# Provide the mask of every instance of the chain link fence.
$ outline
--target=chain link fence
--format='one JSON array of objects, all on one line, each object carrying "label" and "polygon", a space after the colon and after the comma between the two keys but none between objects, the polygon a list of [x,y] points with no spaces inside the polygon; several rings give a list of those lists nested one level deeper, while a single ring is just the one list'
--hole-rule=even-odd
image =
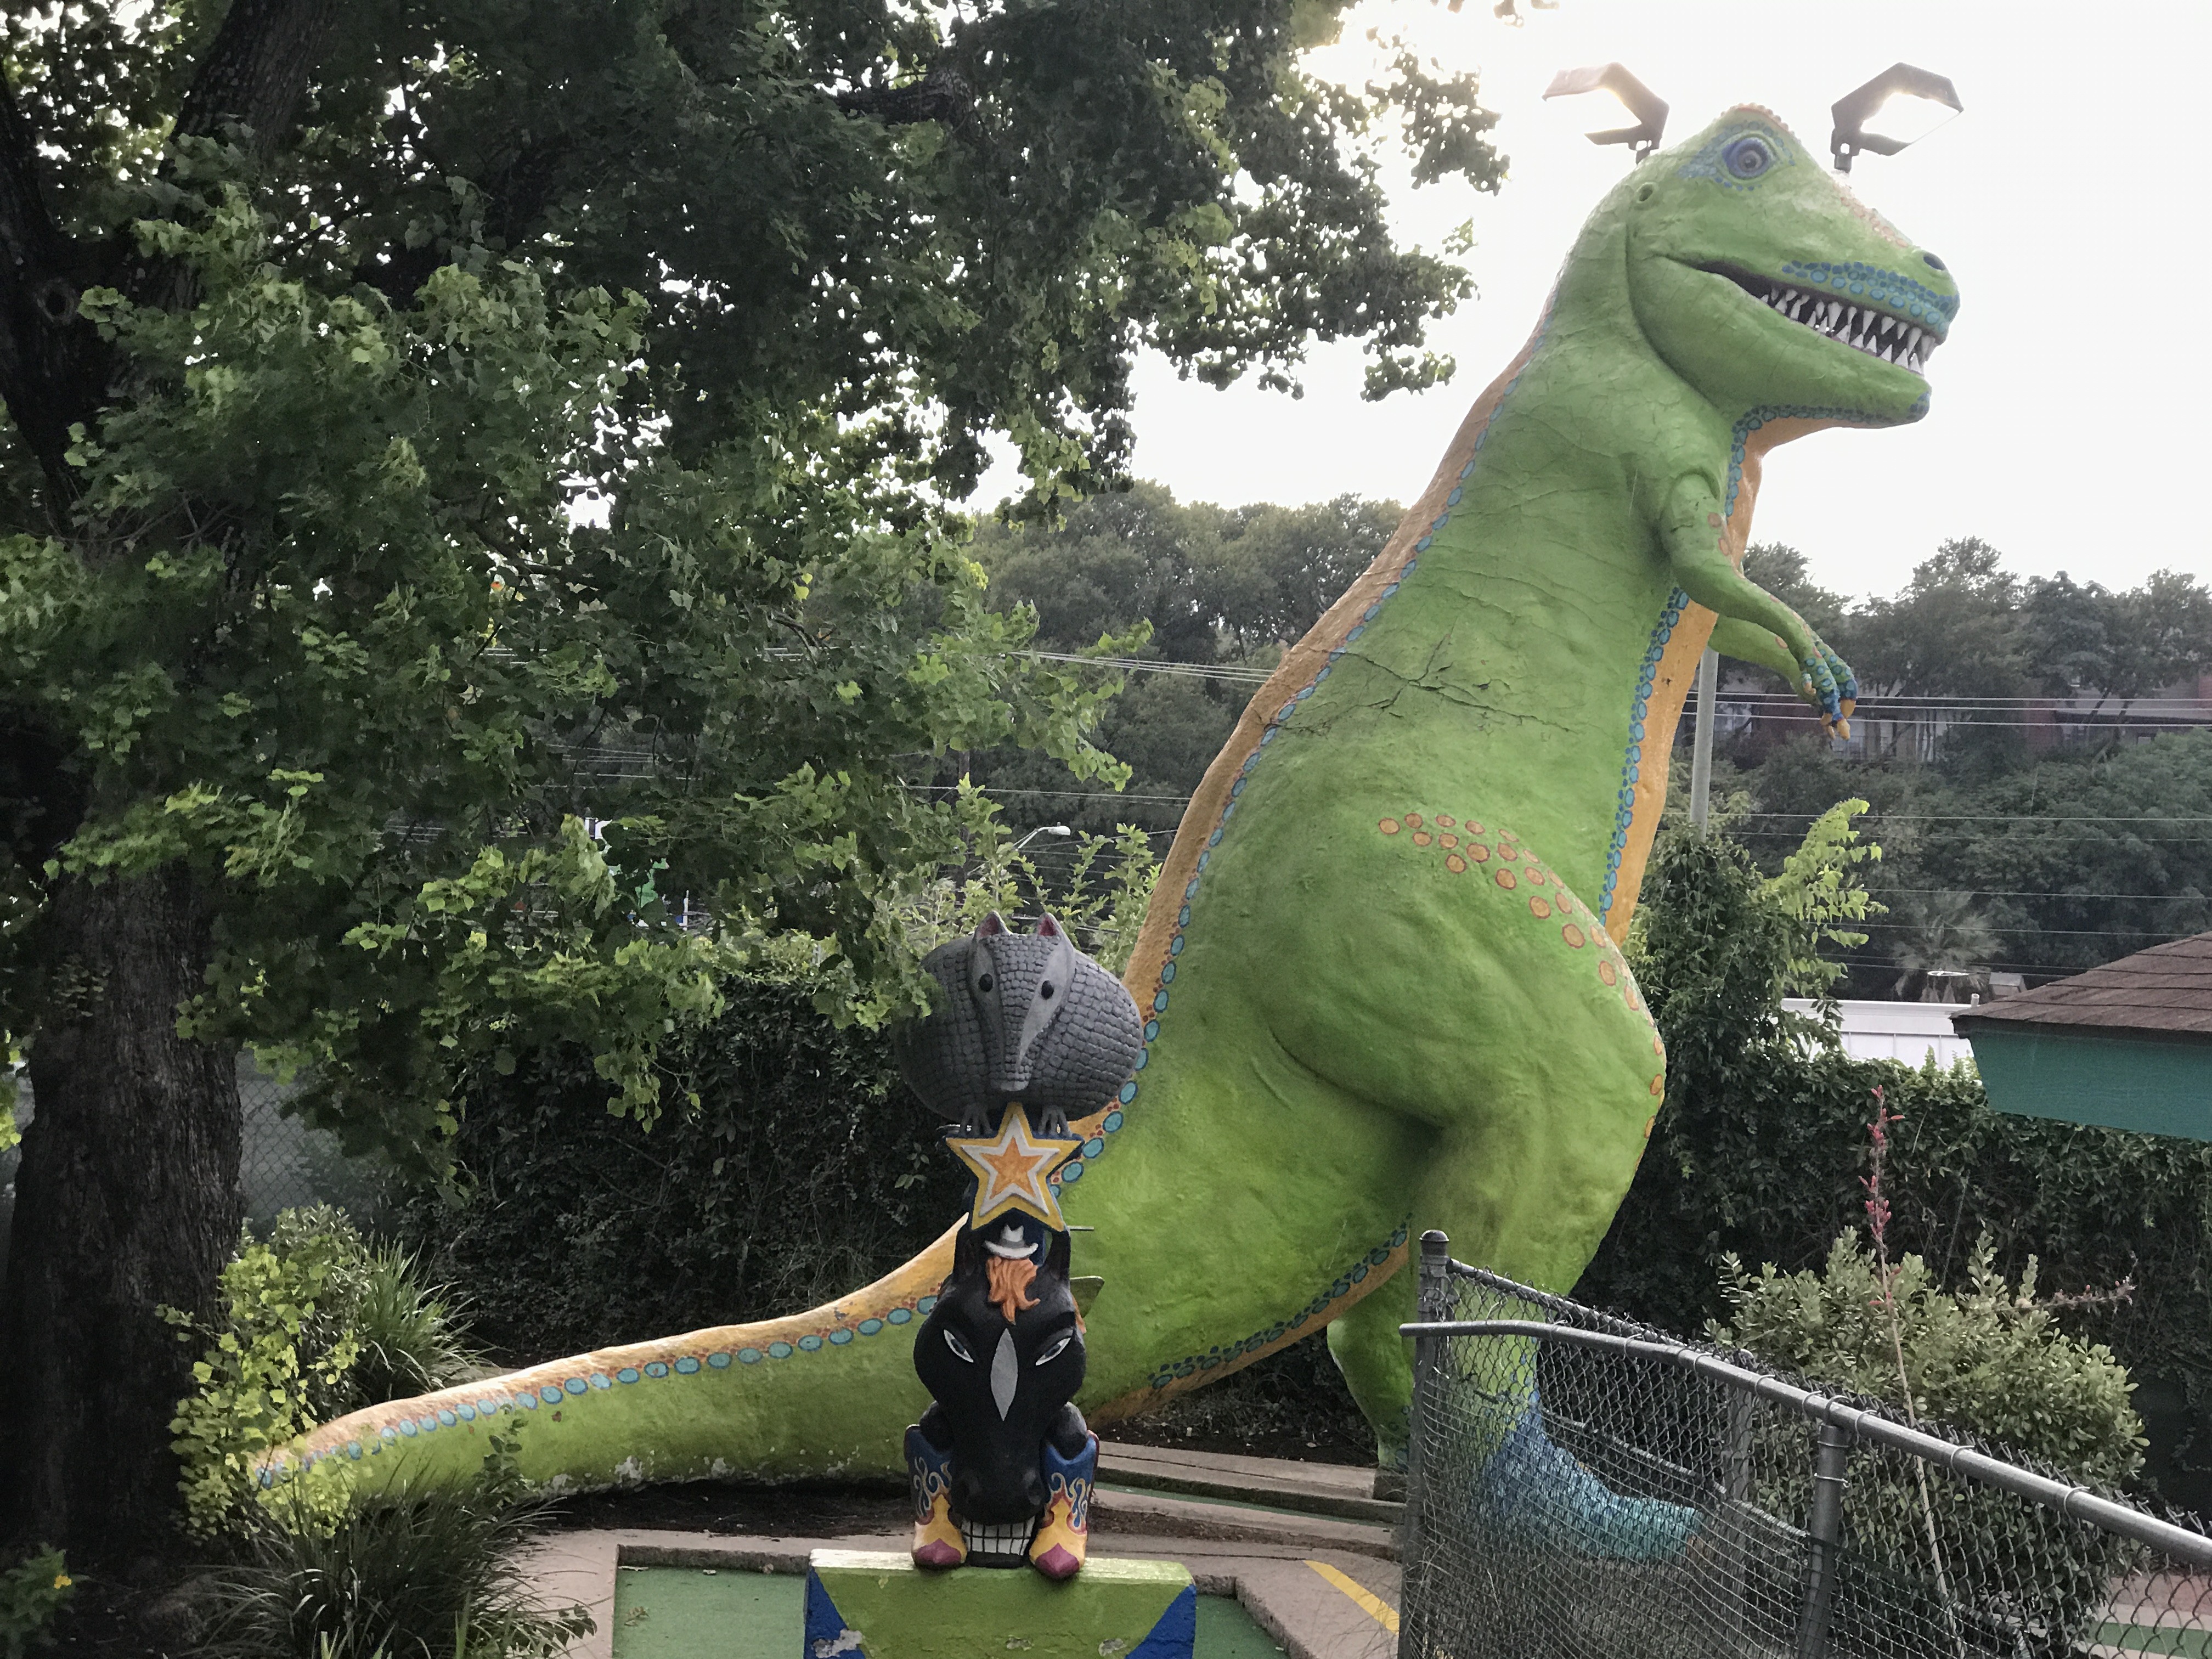
[{"label": "chain link fence", "polygon": [[1748,1354],[1722,1355],[1450,1261],[1442,1234],[1423,1239],[1416,1347],[1413,1445],[1404,1544],[1400,1659],[2038,1659],[2143,1655],[2212,1659],[2212,1537],[2191,1517],[2161,1515],[1940,1430],[1915,1430],[1864,1401],[1820,1394],[1760,1369]]},{"label": "chain link fence", "polygon": [[[383,1192],[383,1180],[374,1164],[345,1156],[336,1138],[283,1113],[282,1105],[293,1091],[258,1068],[249,1053],[240,1054],[238,1076],[243,1115],[240,1182],[246,1218],[260,1231],[283,1209],[326,1202],[344,1208],[364,1224],[373,1220]],[[0,1150],[0,1270],[3,1268],[13,1216],[15,1181],[21,1149]],[[36,1101],[26,1070],[15,1071],[15,1116],[19,1128],[27,1129],[35,1116]]]}]

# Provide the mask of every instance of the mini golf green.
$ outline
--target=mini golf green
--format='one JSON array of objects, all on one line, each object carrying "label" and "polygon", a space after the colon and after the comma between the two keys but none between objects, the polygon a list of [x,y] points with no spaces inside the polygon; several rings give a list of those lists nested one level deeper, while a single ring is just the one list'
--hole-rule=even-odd
[{"label": "mini golf green", "polygon": [[[623,1567],[618,1571],[612,1632],[614,1659],[800,1659],[805,1580],[804,1574],[767,1574],[734,1570],[678,1567]],[[1199,1597],[1194,1659],[1279,1659],[1283,1651],[1233,1597]]]}]

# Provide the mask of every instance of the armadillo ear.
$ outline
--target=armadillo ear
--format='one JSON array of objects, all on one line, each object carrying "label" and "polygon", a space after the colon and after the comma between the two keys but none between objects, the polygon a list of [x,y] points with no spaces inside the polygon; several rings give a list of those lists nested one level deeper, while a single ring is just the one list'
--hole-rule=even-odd
[{"label": "armadillo ear", "polygon": [[1064,931],[1049,913],[1042,913],[1037,933],[1039,937],[1056,938],[1064,937]]},{"label": "armadillo ear", "polygon": [[975,929],[976,936],[1003,934],[1009,931],[999,913],[994,911],[988,914]]}]

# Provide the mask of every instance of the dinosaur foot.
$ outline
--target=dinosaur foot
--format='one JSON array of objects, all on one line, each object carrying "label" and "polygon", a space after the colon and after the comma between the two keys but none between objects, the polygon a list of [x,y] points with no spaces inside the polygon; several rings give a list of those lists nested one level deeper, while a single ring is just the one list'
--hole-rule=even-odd
[{"label": "dinosaur foot", "polygon": [[1694,1507],[1618,1494],[1544,1432],[1540,1406],[1533,1396],[1478,1478],[1474,1503],[1480,1518],[1522,1541],[1567,1549],[1592,1559],[1631,1562],[1659,1562],[1681,1557],[1697,1533],[1701,1514]]}]

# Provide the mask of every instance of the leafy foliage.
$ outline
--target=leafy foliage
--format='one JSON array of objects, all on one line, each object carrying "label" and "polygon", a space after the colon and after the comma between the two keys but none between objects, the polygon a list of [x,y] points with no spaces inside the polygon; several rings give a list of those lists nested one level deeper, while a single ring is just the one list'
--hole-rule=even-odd
[{"label": "leafy foliage", "polygon": [[[255,1476],[261,1457],[308,1427],[361,1407],[452,1385],[477,1373],[478,1361],[443,1296],[422,1282],[412,1255],[397,1249],[371,1249],[341,1212],[319,1207],[282,1212],[265,1242],[246,1234],[220,1278],[226,1316],[212,1329],[175,1310],[163,1310],[183,1340],[204,1345],[191,1370],[198,1389],[179,1405],[173,1424],[189,1529],[201,1538],[264,1524],[266,1498]],[[328,1525],[343,1507],[343,1492],[317,1511],[287,1514],[292,1527]]]},{"label": "leafy foliage", "polygon": [[[666,0],[612,9],[578,0],[233,9],[113,3],[16,9],[0,25],[9,114],[12,317],[59,331],[16,351],[0,459],[0,726],[12,738],[0,775],[0,1029],[27,1039],[75,1006],[42,922],[58,886],[186,866],[214,919],[214,973],[187,1029],[305,1069],[319,1120],[437,1162],[458,1076],[558,1036],[583,1036],[611,1097],[647,1116],[659,1103],[659,1042],[714,1015],[714,981],[792,933],[825,941],[824,1006],[873,1022],[919,996],[900,905],[961,843],[957,810],[907,789],[915,757],[1010,745],[1048,752],[1087,782],[1121,775],[1085,737],[1113,681],[1020,657],[1029,619],[986,606],[959,514],[994,429],[1014,437],[1041,502],[1113,480],[1127,449],[1127,367],[1141,344],[1219,384],[1251,372],[1285,386],[1310,339],[1367,338],[1376,392],[1440,377],[1422,330],[1470,289],[1457,265],[1392,243],[1370,152],[1404,126],[1425,175],[1494,189],[1504,175],[1471,77],[1413,62],[1359,92],[1311,80],[1297,53],[1335,32],[1339,4],[1248,0],[1050,10],[1005,3],[921,13],[883,0]],[[714,919],[712,939],[668,928],[671,905]],[[571,824],[611,821],[603,848]]]},{"label": "leafy foliage", "polygon": [[0,1659],[23,1659],[38,1644],[75,1588],[61,1552],[41,1548],[0,1571]]},{"label": "leafy foliage", "polygon": [[1859,1218],[1855,1183],[1868,1168],[1867,1125],[1875,1087],[1903,1120],[1892,1132],[1887,1185],[1893,1249],[1922,1261],[1932,1286],[1953,1286],[1969,1273],[1983,1234],[1991,1271],[2021,1276],[2033,1256],[2070,1335],[2106,1344],[2134,1376],[2172,1378],[2195,1400],[2212,1395],[2212,1147],[2098,1128],[2003,1117],[1990,1110],[1972,1072],[1856,1060],[1785,1030],[1780,1003],[1800,937],[1746,853],[1726,840],[1667,836],[1655,852],[1639,915],[1638,976],[1668,1047],[1668,1095],[1631,1191],[1577,1293],[1671,1329],[1695,1329],[1725,1312],[1720,1271],[1731,1256],[1796,1274],[1820,1267],[1839,1233]]},{"label": "leafy foliage", "polygon": [[266,1514],[252,1528],[239,1560],[214,1571],[203,1597],[204,1630],[195,1650],[217,1659],[552,1659],[594,1626],[580,1606],[550,1613],[535,1606],[515,1558],[546,1510],[517,1474],[518,1430],[492,1436],[483,1473],[461,1489],[404,1492],[349,1510],[331,1526],[293,1526]]},{"label": "leafy foliage", "polygon": [[1711,1339],[1821,1382],[1904,1407],[1885,1303],[1894,1304],[1914,1416],[1967,1431],[2111,1489],[2125,1487],[2142,1465],[2141,1424],[2130,1405],[2128,1375],[2106,1347],[2072,1338],[2060,1328],[2050,1304],[2038,1299],[2033,1256],[2014,1287],[1996,1267],[1994,1246],[1985,1233],[1969,1252],[1958,1291],[1941,1289],[1922,1257],[1908,1254],[1899,1263],[1886,1297],[1875,1254],[1851,1233],[1839,1234],[1820,1269],[1784,1273],[1769,1263],[1751,1273],[1733,1255],[1724,1258],[1722,1288],[1728,1319],[1708,1327]]},{"label": "leafy foliage", "polygon": [[402,1224],[441,1273],[472,1285],[481,1310],[476,1329],[503,1358],[519,1363],[678,1330],[792,1312],[877,1276],[934,1237],[959,1207],[958,1180],[927,1116],[902,1095],[885,1044],[836,1027],[813,1007],[813,986],[797,977],[726,981],[725,1013],[704,1030],[674,1045],[668,1063],[696,1106],[665,1114],[652,1128],[608,1115],[589,1054],[577,1047],[540,1051],[503,1076],[487,1068],[477,1079],[456,1144],[464,1202],[427,1194],[410,1206]]},{"label": "leafy foliage", "polygon": [[1790,994],[1826,997],[1844,970],[1824,953],[1829,948],[1850,949],[1867,944],[1868,934],[1851,931],[1850,925],[1882,912],[1864,885],[1856,866],[1881,860],[1881,847],[1860,842],[1851,821],[1868,809],[1863,799],[1841,802],[1814,821],[1798,848],[1785,857],[1781,872],[1765,884],[1765,896],[1797,927],[1798,945],[1786,968],[1782,984]]},{"label": "leafy foliage", "polygon": [[[404,1213],[407,1233],[441,1273],[477,1289],[477,1329],[508,1358],[521,1362],[697,1327],[773,1316],[811,1305],[890,1270],[936,1237],[959,1208],[963,1176],[943,1152],[937,1127],[900,1085],[886,1044],[870,1033],[839,1027],[818,1011],[817,963],[805,952],[787,951],[779,970],[723,981],[724,1012],[705,1030],[672,1044],[665,1062],[689,1103],[649,1127],[605,1113],[587,1054],[575,1044],[526,1057],[513,1071],[480,1070],[455,1147],[462,1181],[452,1191],[419,1195]],[[1157,869],[1141,833],[1126,830],[1117,847],[1089,836],[1073,842],[1072,867],[1048,878],[988,819],[968,872],[922,891],[905,924],[926,947],[970,929],[994,908],[1011,915],[1048,905],[1088,951],[1118,970],[1133,944]]]},{"label": "leafy foliage", "polygon": [[[1832,1388],[1840,1386],[1902,1407],[1909,1421],[1929,1420],[1995,1443],[2005,1452],[2073,1481],[2118,1491],[2130,1484],[2142,1464],[2141,1425],[2130,1404],[2130,1378],[2106,1348],[2066,1336],[2036,1296],[2033,1257],[2014,1288],[1996,1268],[1987,1236],[1976,1243],[1956,1293],[1938,1289],[1921,1257],[1911,1254],[1893,1267],[1882,1257],[1879,1213],[1871,1252],[1849,1233],[1838,1237],[1821,1271],[1782,1274],[1769,1264],[1753,1275],[1730,1257],[1723,1273],[1730,1320],[1709,1334]],[[1990,1596],[1990,1577],[2021,1574],[2033,1583],[2037,1614],[2078,1640],[2088,1632],[2136,1552],[2113,1534],[2060,1525],[2042,1511],[1978,1483],[1937,1475],[1911,1459],[1860,1452],[1842,1498],[1845,1534],[1859,1559],[1883,1562],[1895,1576],[1881,1598],[1914,1603],[1923,1628],[1948,1631],[1960,1650],[1966,1626],[1987,1620],[2000,1648],[2015,1645],[2021,1611],[2003,1589]],[[1800,1513],[1808,1497],[1802,1424],[1771,1421],[1753,1431],[1776,1442],[1761,1459],[1768,1504]],[[1879,1647],[1897,1616],[1847,1597],[1837,1612],[1842,1645]]]},{"label": "leafy foliage", "polygon": [[992,604],[1035,610],[1038,647],[1070,653],[1107,636],[1143,635],[1137,655],[1199,672],[1138,672],[1102,714],[1098,741],[1132,769],[1126,798],[1106,801],[1048,756],[999,751],[963,758],[975,777],[1001,796],[1010,823],[1024,827],[1060,822],[1101,834],[1124,819],[1165,837],[1180,818],[1182,804],[1223,744],[1254,688],[1253,675],[1273,666],[1284,646],[1298,639],[1381,550],[1400,517],[1395,504],[1348,498],[1300,507],[1182,504],[1158,485],[1141,484],[1085,502],[1050,527],[1026,523],[987,526],[979,532],[975,555],[990,574]]}]

